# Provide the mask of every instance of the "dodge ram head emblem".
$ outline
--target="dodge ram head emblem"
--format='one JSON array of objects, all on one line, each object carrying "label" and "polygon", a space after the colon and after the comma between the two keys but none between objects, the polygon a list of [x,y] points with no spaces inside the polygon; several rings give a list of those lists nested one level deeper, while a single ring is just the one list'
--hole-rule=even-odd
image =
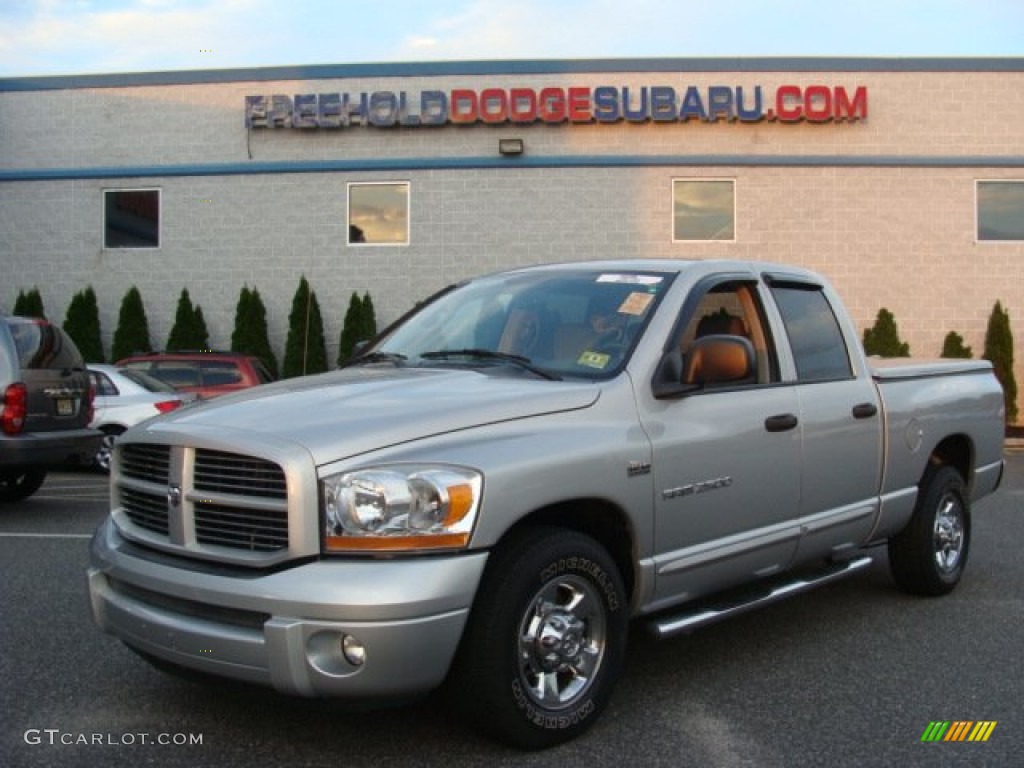
[{"label": "dodge ram head emblem", "polygon": [[174,484],[167,487],[167,501],[170,508],[176,509],[180,507],[182,499],[182,493],[180,485]]}]

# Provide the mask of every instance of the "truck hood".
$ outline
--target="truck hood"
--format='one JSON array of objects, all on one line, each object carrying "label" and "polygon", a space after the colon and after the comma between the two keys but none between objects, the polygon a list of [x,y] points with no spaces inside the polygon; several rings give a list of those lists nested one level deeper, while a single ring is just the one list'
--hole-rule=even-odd
[{"label": "truck hood", "polygon": [[192,407],[183,408],[139,427],[158,439],[187,440],[190,435],[224,444],[227,449],[236,451],[254,438],[293,443],[309,451],[318,466],[371,451],[431,436],[523,418],[590,407],[599,397],[600,387],[592,382],[547,381],[465,369],[385,369],[362,367],[288,380],[209,400]]}]

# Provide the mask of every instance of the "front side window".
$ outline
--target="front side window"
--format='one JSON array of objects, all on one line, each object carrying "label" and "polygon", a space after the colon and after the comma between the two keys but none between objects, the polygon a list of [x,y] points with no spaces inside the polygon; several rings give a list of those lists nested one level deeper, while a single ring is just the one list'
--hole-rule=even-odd
[{"label": "front side window", "polygon": [[729,382],[733,384],[765,384],[778,380],[778,366],[762,305],[754,284],[728,281],[714,286],[703,295],[692,314],[686,321],[678,341],[680,351],[688,362],[693,354],[694,342],[703,337],[714,335],[739,336],[751,342],[755,357],[755,369],[752,377],[748,380]]},{"label": "front side window", "polygon": [[673,241],[735,241],[735,184],[733,180],[675,179],[673,183]]},{"label": "front side window", "polygon": [[160,190],[150,189],[139,190],[104,190],[104,233],[103,248],[108,249],[135,248],[158,248],[160,244]]},{"label": "front side window", "polygon": [[794,357],[799,380],[803,382],[827,381],[852,378],[852,370],[844,337],[832,308],[822,290],[816,286],[788,285],[772,285],[772,292],[781,315]]},{"label": "front side window", "polygon": [[977,186],[977,241],[1024,241],[1024,181],[978,181]]},{"label": "front side window", "polygon": [[348,187],[348,203],[349,245],[407,245],[409,241],[409,210],[410,184],[406,182],[384,183],[350,183]]}]

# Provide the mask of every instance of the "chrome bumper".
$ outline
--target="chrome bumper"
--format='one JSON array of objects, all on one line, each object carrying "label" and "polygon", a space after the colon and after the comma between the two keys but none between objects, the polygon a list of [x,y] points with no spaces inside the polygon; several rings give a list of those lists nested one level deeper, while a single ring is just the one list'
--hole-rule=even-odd
[{"label": "chrome bumper", "polygon": [[[193,570],[135,556],[109,520],[100,527],[92,541],[88,579],[93,618],[100,628],[136,649],[181,666],[234,679],[263,684],[289,694],[354,698],[399,697],[428,691],[442,683],[453,658],[487,557],[485,553],[379,561],[321,560],[273,573],[236,576],[211,573],[209,568]],[[342,648],[344,642],[363,649],[366,661],[353,663]]]}]

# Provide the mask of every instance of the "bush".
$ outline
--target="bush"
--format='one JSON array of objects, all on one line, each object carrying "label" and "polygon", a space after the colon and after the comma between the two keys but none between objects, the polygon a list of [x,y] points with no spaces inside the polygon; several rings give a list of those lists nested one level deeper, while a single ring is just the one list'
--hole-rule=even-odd
[{"label": "bush", "polygon": [[171,350],[198,350],[207,349],[209,345],[209,337],[201,308],[193,305],[187,290],[183,288],[177,307],[175,321],[169,335],[166,349]]},{"label": "bush", "polygon": [[361,329],[363,304],[354,291],[351,295],[349,305],[344,318],[342,330],[339,339],[339,348],[336,362],[339,367],[352,356],[356,344],[362,340]]},{"label": "bush", "polygon": [[364,335],[364,339],[368,340],[373,338],[377,333],[377,326],[375,314],[375,309],[371,298],[368,292],[363,295],[362,306],[362,319],[363,323],[362,328]]},{"label": "bush", "polygon": [[68,307],[63,327],[80,351],[85,362],[90,363],[105,363],[97,300],[94,290],[91,285],[75,294]]},{"label": "bush", "polygon": [[997,301],[990,316],[985,337],[983,358],[992,362],[996,376],[1003,387],[1006,406],[1006,419],[1008,424],[1016,423],[1018,413],[1016,404],[1017,396],[1017,387],[1014,374],[1013,337],[1010,329],[1009,314],[1002,306],[1001,302]]},{"label": "bush", "polygon": [[946,336],[944,340],[941,353],[941,357],[945,358],[960,359],[969,359],[973,357],[973,352],[971,347],[965,346],[963,337],[951,330]]},{"label": "bush", "polygon": [[45,319],[44,309],[42,299],[38,287],[34,287],[26,294],[24,291],[20,291],[16,299],[12,314],[20,316]]},{"label": "bush", "polygon": [[278,375],[277,362],[269,341],[265,307],[257,288],[250,290],[247,285],[242,288],[236,309],[235,322],[231,340],[231,347],[233,351],[258,357],[276,379]]},{"label": "bush", "polygon": [[910,357],[909,344],[901,341],[899,337],[898,330],[893,314],[883,307],[878,313],[874,326],[864,331],[863,342],[865,353],[869,355],[876,355],[884,357]]},{"label": "bush", "polygon": [[367,341],[376,335],[376,326],[375,311],[372,300],[367,291],[361,300],[355,291],[351,296],[349,306],[344,319],[343,327],[339,341],[337,364],[341,365],[352,356],[356,343]]},{"label": "bush", "polygon": [[315,293],[311,290],[305,277],[303,275],[294,297],[289,318],[289,326],[282,369],[282,377],[286,378],[327,371],[326,345],[321,314]]},{"label": "bush", "polygon": [[122,301],[119,313],[118,324],[112,341],[111,358],[115,362],[123,358],[136,354],[149,353],[152,349],[149,335],[148,324],[141,295],[136,286],[132,286],[127,292]]}]

